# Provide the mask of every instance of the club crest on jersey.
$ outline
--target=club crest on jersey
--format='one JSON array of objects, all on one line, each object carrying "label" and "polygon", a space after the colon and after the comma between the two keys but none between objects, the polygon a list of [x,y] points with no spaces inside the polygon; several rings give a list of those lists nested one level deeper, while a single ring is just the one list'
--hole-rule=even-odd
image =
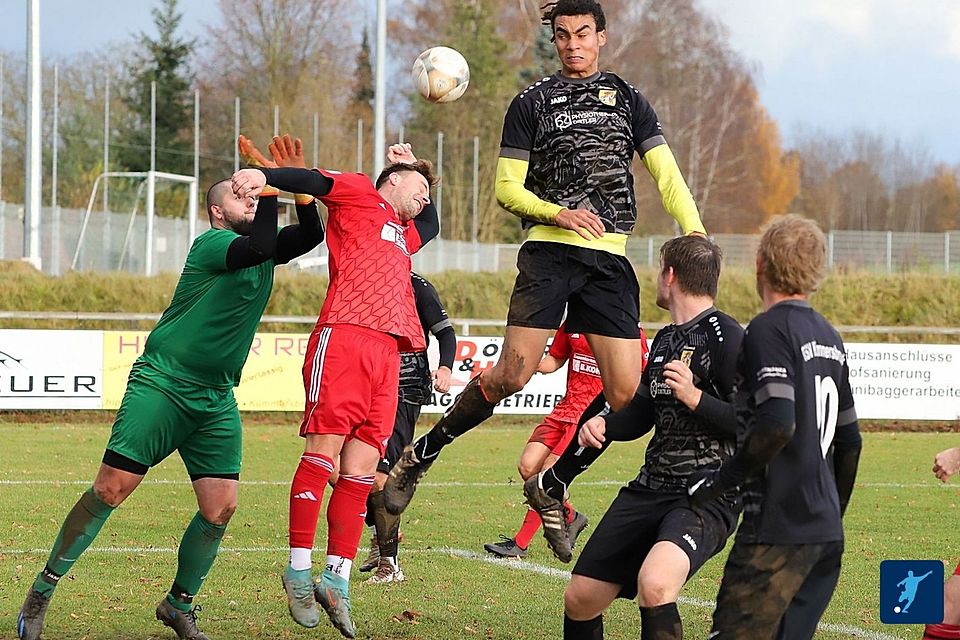
[{"label": "club crest on jersey", "polygon": [[695,350],[693,347],[684,347],[681,352],[679,359],[682,363],[688,367],[690,367],[692,362],[692,356]]},{"label": "club crest on jersey", "polygon": [[403,226],[388,220],[381,229],[381,239],[385,241],[393,243],[399,249],[408,257],[410,256],[409,252],[407,248],[405,235]]},{"label": "club crest on jersey", "polygon": [[600,102],[606,105],[611,106],[616,106],[616,90],[608,89],[600,89],[598,95]]}]

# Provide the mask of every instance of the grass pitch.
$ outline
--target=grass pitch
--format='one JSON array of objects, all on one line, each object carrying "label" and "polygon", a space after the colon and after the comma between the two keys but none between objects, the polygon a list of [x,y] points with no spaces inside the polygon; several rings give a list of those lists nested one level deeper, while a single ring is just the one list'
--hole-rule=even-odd
[{"label": "grass pitch", "polygon": [[[562,628],[562,593],[570,566],[554,561],[541,536],[536,538],[526,561],[500,561],[483,554],[482,546],[502,533],[512,537],[522,520],[524,508],[515,461],[536,419],[498,416],[449,447],[427,476],[404,520],[400,560],[408,580],[388,586],[364,584],[365,576],[354,571],[351,592],[359,638],[558,638]],[[867,433],[857,486],[846,519],[847,540],[843,574],[817,638],[919,638],[919,627],[881,625],[877,609],[879,561],[886,559],[943,559],[949,575],[955,565],[955,528],[960,500],[956,484],[941,486],[929,472],[935,452],[957,443],[955,434]],[[149,473],[143,485],[111,517],[93,546],[62,581],[47,617],[45,639],[173,639],[173,634],[154,620],[153,609],[173,580],[179,537],[197,508],[180,459],[176,455]],[[246,430],[240,506],[228,530],[218,559],[199,597],[201,628],[215,640],[242,638],[340,638],[325,618],[315,630],[300,629],[289,618],[279,576],[286,563],[287,487],[302,447],[293,423],[251,424]],[[94,476],[109,430],[109,424],[10,424],[0,421],[0,638],[14,638],[15,616],[28,586],[43,563],[63,517]],[[620,486],[637,473],[647,439],[615,446],[574,486],[573,503],[596,523]],[[705,638],[726,553],[711,560],[684,588],[680,608],[687,638]],[[639,617],[634,602],[617,601],[605,615],[606,638],[638,638]],[[325,520],[321,517],[316,558],[324,559]],[[434,418],[425,415],[421,428]]]}]

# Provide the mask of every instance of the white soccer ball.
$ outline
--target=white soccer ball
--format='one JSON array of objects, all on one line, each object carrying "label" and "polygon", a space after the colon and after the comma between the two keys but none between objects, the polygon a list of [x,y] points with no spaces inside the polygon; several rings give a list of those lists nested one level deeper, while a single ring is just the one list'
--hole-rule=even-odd
[{"label": "white soccer ball", "polygon": [[436,46],[423,51],[415,60],[411,72],[416,89],[426,100],[436,103],[443,103],[455,101],[463,95],[469,83],[470,73],[468,64],[463,56],[456,50],[443,46]]}]

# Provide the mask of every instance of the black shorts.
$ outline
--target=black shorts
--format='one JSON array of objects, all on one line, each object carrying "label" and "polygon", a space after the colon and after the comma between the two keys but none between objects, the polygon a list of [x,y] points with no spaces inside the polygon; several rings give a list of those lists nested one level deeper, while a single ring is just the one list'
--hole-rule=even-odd
[{"label": "black shorts", "polygon": [[632,599],[637,596],[637,582],[639,571],[647,555],[657,542],[670,541],[683,550],[691,561],[688,579],[711,557],[723,549],[727,539],[736,527],[740,508],[732,503],[716,501],[697,511],[690,509],[686,494],[652,490],[632,481],[620,491],[584,547],[572,573],[622,586],[618,597]]},{"label": "black shorts", "polygon": [[388,473],[393,466],[400,458],[405,447],[413,441],[414,430],[421,411],[421,405],[398,401],[394,428],[385,450],[383,459],[378,463],[377,472]]},{"label": "black shorts", "polygon": [[836,585],[843,549],[843,542],[799,544],[760,544],[745,542],[739,537],[732,548],[725,567],[713,617],[713,632],[710,637],[725,640],[772,640],[777,634],[784,616],[799,593],[810,599],[810,605],[796,607],[793,612],[803,618],[789,621],[797,640],[814,630],[828,603]]},{"label": "black shorts", "polygon": [[639,338],[639,286],[634,269],[626,257],[599,250],[594,250],[553,242],[533,241],[524,243],[519,251],[517,265],[519,272],[511,298],[507,321],[507,326],[553,329],[559,327],[566,308],[566,329],[568,333],[585,333],[620,338]]}]

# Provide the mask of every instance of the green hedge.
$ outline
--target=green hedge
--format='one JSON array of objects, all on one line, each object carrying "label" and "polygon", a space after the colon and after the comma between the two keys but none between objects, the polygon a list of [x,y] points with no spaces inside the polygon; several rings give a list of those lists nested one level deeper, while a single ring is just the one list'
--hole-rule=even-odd
[{"label": "green hedge", "polygon": [[[813,299],[814,305],[836,325],[960,327],[960,276],[917,273],[882,275],[871,273],[835,271],[829,276],[822,289]],[[0,296],[5,310],[42,311],[158,313],[165,308],[175,287],[177,274],[166,274],[150,278],[120,273],[103,274],[72,273],[59,277],[44,276],[19,262],[0,263]],[[451,271],[430,276],[452,318],[505,319],[514,273],[470,273]],[[283,269],[278,272],[267,314],[315,316],[322,305],[327,280],[325,276],[296,273]],[[739,268],[723,272],[717,305],[744,323],[761,309],[755,290],[753,273]],[[669,316],[655,305],[656,271],[642,268],[638,273],[641,284],[642,319],[646,322],[666,322]],[[59,321],[31,321],[0,319],[0,328],[131,328],[131,323]],[[847,338],[899,341],[914,340],[919,336],[863,336]],[[306,325],[272,325],[269,330],[306,331]],[[957,342],[957,336],[924,336],[924,341]],[[145,321],[139,328],[149,329],[152,323]]]}]

